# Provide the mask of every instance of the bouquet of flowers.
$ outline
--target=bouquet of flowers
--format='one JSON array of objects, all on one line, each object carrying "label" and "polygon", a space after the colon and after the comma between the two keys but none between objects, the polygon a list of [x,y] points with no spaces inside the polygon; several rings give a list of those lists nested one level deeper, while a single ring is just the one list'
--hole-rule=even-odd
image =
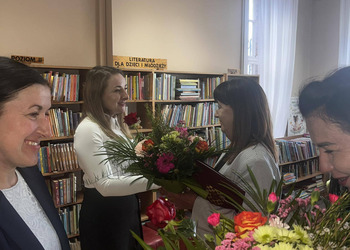
[{"label": "bouquet of flowers", "polygon": [[[264,216],[259,212],[252,212],[244,211],[230,219],[220,217],[220,214],[212,214],[208,219],[208,223],[212,225],[217,239],[208,237],[209,241],[213,242],[216,240],[216,250],[229,249],[349,249],[350,243],[350,235],[349,231],[350,215],[348,211],[350,203],[350,194],[344,194],[340,197],[330,194],[329,200],[322,197],[323,208],[318,204],[320,201],[320,191],[316,189],[312,192],[311,197],[303,199],[290,196],[284,199],[279,200],[275,193],[269,194],[268,203],[274,208],[272,213]],[[230,223],[230,228],[224,225]]]},{"label": "bouquet of flowers", "polygon": [[[276,192],[271,192],[268,194],[266,190],[262,190],[250,191],[253,196],[255,201],[258,201],[259,209],[251,211],[243,211],[228,218],[218,213],[214,213],[208,217],[208,222],[213,228],[213,235],[205,235],[205,240],[195,235],[195,228],[187,239],[188,243],[187,249],[213,249],[217,250],[230,249],[250,249],[254,250],[263,249],[350,249],[350,215],[349,211],[350,205],[350,193],[344,193],[340,196],[331,194],[327,197],[323,197],[318,189],[314,189],[309,198],[300,198],[300,192],[292,194],[292,188],[285,198],[280,198],[281,187],[283,180],[276,187],[276,183],[272,183],[271,187],[275,186]],[[170,229],[166,227],[159,230],[159,234],[166,240],[172,239],[172,243],[183,239],[184,236],[181,231],[177,232],[171,225]],[[176,221],[177,225],[181,225],[181,221]],[[171,238],[167,236],[171,230]],[[175,247],[165,249],[180,249]],[[251,178],[255,178],[251,172]],[[251,186],[249,190],[254,190]],[[190,225],[187,221],[185,225]]]},{"label": "bouquet of flowers", "polygon": [[[118,163],[129,162],[129,166],[124,170],[131,175],[137,175],[148,178],[148,188],[154,183],[163,187],[169,191],[176,193],[182,192],[188,185],[203,197],[206,197],[206,192],[192,179],[192,175],[197,171],[196,161],[203,161],[208,158],[217,156],[222,151],[217,151],[214,147],[210,147],[204,139],[190,133],[183,123],[178,124],[174,129],[164,124],[160,111],[154,115],[147,109],[147,113],[151,121],[152,128],[152,132],[148,134],[138,134],[134,140],[121,138],[118,140],[106,142],[104,146],[107,153],[107,160],[114,161]],[[126,116],[126,121],[132,120]],[[138,121],[134,117],[133,121]]]}]

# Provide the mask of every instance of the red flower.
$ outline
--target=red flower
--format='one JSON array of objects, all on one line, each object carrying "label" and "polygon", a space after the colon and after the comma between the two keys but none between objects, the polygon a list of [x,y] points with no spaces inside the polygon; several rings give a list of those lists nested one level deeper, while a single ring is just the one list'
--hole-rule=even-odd
[{"label": "red flower", "polygon": [[334,194],[329,194],[329,199],[332,204],[334,204],[339,198],[340,197]]},{"label": "red flower", "polygon": [[150,139],[148,139],[144,141],[142,145],[142,151],[148,152],[149,150],[153,148],[154,144],[154,142]]},{"label": "red flower", "polygon": [[195,152],[201,153],[209,150],[209,149],[208,145],[206,141],[200,140],[197,144],[195,150],[197,151]]},{"label": "red flower", "polygon": [[146,213],[152,223],[156,226],[160,228],[162,228],[166,226],[168,222],[169,221],[174,219],[176,215],[176,209],[174,205],[166,199],[164,197],[160,197],[153,203],[147,208],[147,212]]},{"label": "red flower", "polygon": [[124,122],[129,126],[130,126],[138,122],[137,114],[135,111],[134,113],[130,113],[130,114],[124,117]]},{"label": "red flower", "polygon": [[172,162],[174,159],[174,155],[171,153],[164,153],[157,159],[156,164],[158,169],[160,173],[164,173],[164,174],[168,173],[171,169],[175,168],[175,166],[173,162]]},{"label": "red flower", "polygon": [[214,213],[212,214],[208,217],[207,222],[214,227],[218,225],[220,222],[220,213]]}]

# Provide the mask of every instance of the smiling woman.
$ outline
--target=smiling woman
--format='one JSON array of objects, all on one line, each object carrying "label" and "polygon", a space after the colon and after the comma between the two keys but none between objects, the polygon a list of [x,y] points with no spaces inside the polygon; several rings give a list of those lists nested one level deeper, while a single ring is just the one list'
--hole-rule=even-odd
[{"label": "smiling woman", "polygon": [[5,57],[0,57],[0,175],[0,208],[1,212],[0,227],[0,249],[69,249],[67,237],[43,178],[40,173],[37,166],[29,167],[37,164],[41,138],[49,136],[48,111],[51,105],[51,100],[49,84],[41,77],[39,73],[29,67]]},{"label": "smiling woman", "polygon": [[313,142],[318,146],[320,155],[319,154],[320,168],[321,172],[326,173],[331,173],[332,177],[337,180],[340,185],[350,188],[350,122],[350,67],[345,67],[335,72],[321,81],[314,81],[305,86],[300,93],[299,100],[299,107],[302,114],[306,119],[306,124]]},{"label": "smiling woman", "polygon": [[80,166],[84,172],[84,182],[85,188],[79,223],[81,249],[123,249],[127,250],[141,248],[132,236],[130,230],[142,237],[141,225],[138,200],[136,194],[147,190],[147,179],[142,179],[130,185],[135,180],[141,176],[127,176],[123,169],[127,166],[127,162],[120,164],[106,160],[107,154],[103,156],[105,142],[122,138],[131,137],[128,127],[123,121],[127,97],[124,73],[116,68],[105,66],[97,66],[89,71],[84,89],[84,120],[79,124],[74,137],[74,145]]}]

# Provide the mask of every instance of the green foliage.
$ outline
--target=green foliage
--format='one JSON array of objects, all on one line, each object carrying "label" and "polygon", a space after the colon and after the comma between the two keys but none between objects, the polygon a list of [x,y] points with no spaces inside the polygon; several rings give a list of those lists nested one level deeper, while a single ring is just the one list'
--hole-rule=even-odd
[{"label": "green foliage", "polygon": [[206,197],[206,193],[200,186],[193,182],[192,175],[198,171],[195,162],[199,160],[203,161],[208,158],[216,156],[223,153],[210,146],[201,138],[192,134],[181,124],[174,128],[171,128],[164,123],[159,105],[154,115],[147,105],[146,111],[152,126],[152,132],[148,134],[138,134],[134,140],[122,137],[116,140],[106,142],[102,150],[98,155],[107,155],[105,161],[115,162],[116,164],[129,163],[124,170],[128,174],[138,176],[142,176],[148,179],[148,189],[154,183],[162,186],[172,192],[180,192],[184,190],[186,184],[191,185],[202,197]]}]

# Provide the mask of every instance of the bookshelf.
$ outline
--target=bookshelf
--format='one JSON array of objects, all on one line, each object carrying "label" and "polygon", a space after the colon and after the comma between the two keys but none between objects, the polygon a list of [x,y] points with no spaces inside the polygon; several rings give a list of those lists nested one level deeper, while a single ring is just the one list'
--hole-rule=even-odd
[{"label": "bookshelf", "polygon": [[[152,111],[156,112],[156,106],[160,106],[166,123],[171,126],[176,126],[181,121],[185,121],[185,126],[216,144],[222,148],[223,144],[222,141],[226,141],[220,129],[220,125],[218,119],[214,117],[215,111],[217,108],[213,98],[213,91],[217,85],[226,80],[226,75],[222,73],[208,73],[169,71],[145,70],[121,68],[125,74],[128,87],[129,97],[129,112],[136,112],[141,120],[141,125],[146,133],[152,130],[151,126],[146,115],[145,105],[149,105]],[[181,91],[176,90],[181,88],[180,81],[191,81],[196,83],[196,85],[190,83],[191,87],[188,87],[196,93],[184,99],[180,99]]]},{"label": "bookshelf", "polygon": [[276,145],[278,151],[280,172],[284,180],[284,187],[287,191],[291,185],[295,185],[295,189],[303,191],[301,197],[306,197],[311,194],[312,190],[318,187],[321,191],[325,189],[325,185],[326,177],[319,170],[319,156],[318,150],[312,142],[308,135],[301,135],[299,136],[284,137],[275,139]]},{"label": "bookshelf", "polygon": [[44,178],[67,234],[72,248],[78,248],[79,244],[78,240],[79,234],[79,213],[83,197],[82,171],[79,167],[76,156],[73,149],[73,144],[74,132],[79,123],[82,118],[82,110],[83,106],[82,95],[82,84],[90,67],[72,67],[41,65],[32,66],[45,78],[49,81],[52,87],[52,107],[49,112],[49,119],[51,132],[51,136],[41,140],[41,147],[39,153],[39,159],[38,166]]},{"label": "bookshelf", "polygon": [[[83,198],[83,190],[82,171],[79,167],[73,148],[74,132],[82,118],[83,103],[82,99],[83,95],[83,85],[90,67],[72,67],[43,65],[33,66],[45,78],[50,78],[57,83],[52,82],[52,88],[62,93],[52,93],[53,99],[49,118],[51,130],[51,136],[41,140],[41,146],[38,164],[54,202],[68,236],[72,249],[79,248],[79,230],[78,226],[80,209]],[[146,207],[152,203],[156,198],[156,194],[150,191],[138,194],[141,206],[141,217],[142,221],[147,220],[146,211]],[[149,101],[145,100],[129,100],[130,105],[137,105],[141,108]],[[72,89],[75,89],[75,94],[68,99],[65,98]],[[69,81],[76,81],[74,87],[70,88]],[[148,132],[152,129],[141,129],[140,132]],[[75,75],[71,79],[70,75]]]}]

